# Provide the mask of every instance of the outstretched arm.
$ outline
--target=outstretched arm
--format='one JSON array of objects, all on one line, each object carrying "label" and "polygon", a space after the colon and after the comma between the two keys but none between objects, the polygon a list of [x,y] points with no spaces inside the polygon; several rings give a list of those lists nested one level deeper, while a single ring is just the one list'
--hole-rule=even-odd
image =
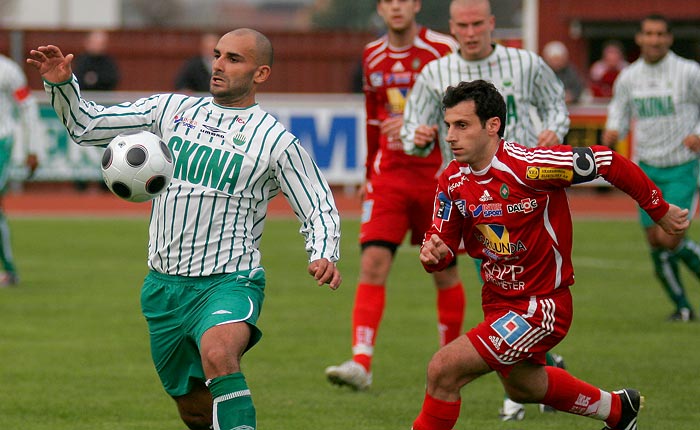
[{"label": "outstretched arm", "polygon": [[59,47],[52,45],[40,46],[36,49],[30,51],[29,56],[26,61],[38,70],[43,80],[50,83],[62,83],[68,81],[72,78],[72,70],[71,63],[74,57],[72,53],[64,56]]},{"label": "outstretched arm", "polygon": [[670,204],[669,209],[664,216],[659,219],[657,223],[665,232],[671,235],[681,235],[690,227],[690,220],[688,219],[689,209],[682,209],[674,204]]}]

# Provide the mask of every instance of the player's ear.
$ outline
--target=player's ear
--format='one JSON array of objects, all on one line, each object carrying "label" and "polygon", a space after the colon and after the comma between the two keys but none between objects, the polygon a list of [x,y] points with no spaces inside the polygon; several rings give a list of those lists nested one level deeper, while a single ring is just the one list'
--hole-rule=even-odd
[{"label": "player's ear", "polygon": [[490,134],[497,134],[499,130],[501,125],[501,121],[500,118],[496,117],[492,117],[487,120],[486,125],[487,132]]},{"label": "player's ear", "polygon": [[271,67],[267,65],[262,65],[257,67],[254,77],[254,81],[256,84],[260,84],[266,81],[269,77],[271,73]]}]

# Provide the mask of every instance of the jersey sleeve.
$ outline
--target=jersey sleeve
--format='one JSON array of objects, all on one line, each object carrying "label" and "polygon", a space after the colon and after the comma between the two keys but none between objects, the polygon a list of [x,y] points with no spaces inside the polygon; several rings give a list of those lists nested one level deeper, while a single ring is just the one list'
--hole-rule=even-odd
[{"label": "jersey sleeve", "polygon": [[621,140],[628,134],[631,117],[631,92],[627,83],[627,73],[624,69],[613,83],[613,95],[608,105],[607,117],[604,129],[617,131]]},{"label": "jersey sleeve", "polygon": [[333,262],[339,261],[340,255],[339,245],[340,237],[340,221],[339,216],[330,187],[317,166],[309,155],[295,138],[277,159],[276,178],[284,195],[301,223],[300,233],[305,237],[305,248],[309,257],[310,262],[324,257]]},{"label": "jersey sleeve", "polygon": [[427,272],[433,272],[442,270],[448,266],[454,259],[462,239],[464,220],[460,206],[466,207],[465,202],[453,198],[449,190],[447,178],[449,174],[443,173],[439,179],[438,185],[434,202],[432,225],[425,234],[424,238],[424,242],[428,240],[434,235],[439,236],[448,247],[450,251],[438,264],[432,265],[423,265]]},{"label": "jersey sleeve", "polygon": [[428,145],[424,148],[419,148],[415,146],[414,141],[416,129],[421,125],[435,126],[440,119],[441,107],[441,95],[433,91],[430,85],[431,68],[429,63],[422,70],[418,76],[408,96],[404,109],[404,120],[400,134],[404,149],[407,154],[425,157],[431,153],[433,148],[434,142]]},{"label": "jersey sleeve", "polygon": [[563,142],[565,135],[569,132],[570,120],[565,100],[565,94],[563,85],[548,65],[539,57],[537,57],[538,68],[539,72],[535,77],[533,102],[536,108],[544,129],[553,131],[559,137],[559,142]]},{"label": "jersey sleeve", "polygon": [[160,96],[156,95],[138,100],[133,103],[129,102],[107,107],[82,99],[77,79],[74,75],[71,80],[66,82],[57,84],[44,82],[45,90],[50,98],[53,109],[66,128],[71,139],[82,146],[105,146],[120,133],[131,130],[145,130],[160,134],[157,114]]},{"label": "jersey sleeve", "polygon": [[37,100],[32,94],[30,88],[27,83],[26,78],[20,67],[13,64],[13,67],[5,69],[12,96],[16,104],[19,122],[22,129],[21,137],[23,138],[21,144],[26,153],[33,153],[32,143],[35,139],[41,126]]},{"label": "jersey sleeve", "polygon": [[632,197],[639,205],[655,222],[660,220],[667,212],[669,208],[669,204],[664,200],[661,191],[636,164],[618,153],[603,146],[595,146],[591,148],[595,154],[604,154],[605,158],[610,157],[610,162],[600,163],[599,174],[614,186]]}]

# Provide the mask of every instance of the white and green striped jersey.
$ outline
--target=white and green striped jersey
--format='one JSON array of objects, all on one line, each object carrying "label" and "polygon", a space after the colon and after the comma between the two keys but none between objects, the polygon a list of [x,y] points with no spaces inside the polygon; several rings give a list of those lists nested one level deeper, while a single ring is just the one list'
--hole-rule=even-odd
[{"label": "white and green striped jersey", "polygon": [[104,145],[121,132],[129,130],[147,130],[161,137],[172,150],[175,160],[174,177],[166,191],[153,200],[149,229],[148,266],[157,272],[183,276],[205,276],[253,269],[260,266],[260,244],[269,200],[281,191],[302,223],[301,229],[310,261],[322,258],[338,261],[340,230],[339,215],[329,186],[316,165],[295,136],[290,133],[271,115],[256,104],[246,108],[228,108],[214,104],[212,97],[193,97],[176,94],[161,94],[109,107],[98,105],[81,98],[75,76],[70,82],[59,84],[44,84],[53,106],[74,141],[81,145]]},{"label": "white and green striped jersey", "polygon": [[464,60],[459,51],[428,63],[421,71],[409,95],[404,111],[404,124],[401,135],[406,152],[421,155],[425,152],[415,147],[413,143],[416,128],[420,125],[438,125],[443,156],[446,164],[453,157],[449,147],[444,140],[446,133],[442,100],[447,87],[456,85],[463,81],[481,79],[492,82],[501,92],[507,104],[506,128],[504,138],[531,147],[536,146],[538,130],[531,116],[531,109],[535,109],[542,129],[553,130],[562,142],[568,130],[570,122],[565,102],[563,85],[543,59],[534,53],[526,50],[507,47],[496,44],[492,53],[487,57],[478,61]]},{"label": "white and green striped jersey", "polygon": [[663,59],[652,65],[640,58],[622,71],[614,83],[613,97],[608,107],[606,130],[617,130],[622,138],[628,134],[631,121],[634,121],[634,159],[658,167],[667,167],[681,164],[697,159],[698,155],[685,147],[681,141],[690,134],[700,134],[700,66],[697,62],[683,58],[670,51]]},{"label": "white and green striped jersey", "polygon": [[21,134],[25,139],[24,145],[28,151],[29,147],[32,126],[38,125],[39,117],[36,99],[32,96],[23,71],[17,63],[4,55],[0,55],[0,138],[5,138],[13,135],[19,119],[19,124],[23,129]]}]

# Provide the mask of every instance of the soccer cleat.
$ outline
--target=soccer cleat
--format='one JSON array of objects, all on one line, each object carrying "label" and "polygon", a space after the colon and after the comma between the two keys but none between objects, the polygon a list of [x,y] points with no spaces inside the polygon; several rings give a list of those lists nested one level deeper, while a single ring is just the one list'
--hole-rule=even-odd
[{"label": "soccer cleat", "polygon": [[[566,368],[563,357],[560,354],[550,353],[550,356],[553,362],[552,366],[559,368],[564,369]],[[548,405],[540,404],[539,409],[541,413],[553,413],[557,411],[556,409]]]},{"label": "soccer cleat", "polygon": [[371,386],[372,380],[372,374],[369,372],[361,365],[355,361],[349,360],[337,366],[330,366],[325,369],[325,373],[328,379],[332,384],[342,386],[346,385],[355,390],[366,390]]},{"label": "soccer cleat", "polygon": [[668,317],[668,321],[675,322],[687,322],[694,321],[696,318],[694,312],[690,309],[685,307],[678,310],[672,314]]},{"label": "soccer cleat", "polygon": [[513,401],[506,397],[503,403],[503,408],[499,409],[499,417],[501,421],[519,421],[523,420],[525,416],[525,412],[524,405]]},{"label": "soccer cleat", "polygon": [[5,272],[1,274],[0,275],[0,288],[5,287],[7,287],[16,286],[19,282],[18,276],[14,273],[9,272]]},{"label": "soccer cleat", "polygon": [[621,418],[615,427],[610,427],[606,424],[602,430],[637,430],[637,419],[639,411],[643,406],[644,401],[644,397],[640,395],[639,391],[632,389],[625,389],[612,392],[619,396],[622,404]]}]

